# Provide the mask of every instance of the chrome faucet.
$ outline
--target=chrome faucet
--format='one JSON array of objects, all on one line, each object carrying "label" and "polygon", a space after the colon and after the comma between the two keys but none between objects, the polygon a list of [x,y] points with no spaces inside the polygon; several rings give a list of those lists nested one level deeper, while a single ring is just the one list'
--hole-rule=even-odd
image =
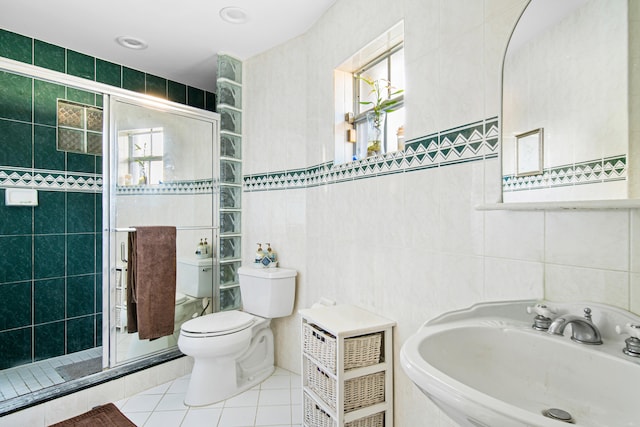
[{"label": "chrome faucet", "polygon": [[568,325],[572,325],[572,335],[571,339],[582,344],[597,345],[602,344],[601,334],[595,324],[593,324],[591,317],[591,308],[584,308],[584,317],[572,315],[563,315],[553,320],[548,329],[548,334],[563,335],[565,329]]}]

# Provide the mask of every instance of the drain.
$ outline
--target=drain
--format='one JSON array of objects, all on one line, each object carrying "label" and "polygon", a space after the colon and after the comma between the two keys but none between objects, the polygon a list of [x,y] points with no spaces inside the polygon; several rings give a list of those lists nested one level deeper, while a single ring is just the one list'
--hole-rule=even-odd
[{"label": "drain", "polygon": [[561,409],[555,408],[550,408],[542,411],[543,415],[549,418],[569,423],[573,423],[575,422],[571,414]]}]

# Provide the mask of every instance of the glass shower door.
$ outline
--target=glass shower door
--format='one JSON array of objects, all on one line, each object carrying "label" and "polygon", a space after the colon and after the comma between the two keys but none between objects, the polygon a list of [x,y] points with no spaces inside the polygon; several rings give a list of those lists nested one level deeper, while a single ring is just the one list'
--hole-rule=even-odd
[{"label": "glass shower door", "polygon": [[[111,122],[109,209],[110,340],[109,359],[112,366],[175,348],[181,323],[212,310],[218,297],[218,262],[216,246],[218,238],[218,205],[217,184],[219,180],[218,141],[218,121],[217,114],[177,107],[172,104],[156,103],[111,96],[110,106]],[[127,235],[137,227],[154,225],[176,226],[177,284],[174,334],[154,340],[139,339],[138,334],[127,331]],[[194,295],[184,278],[184,266],[198,265],[200,269],[211,271],[206,296]],[[206,241],[212,248],[211,253],[195,253],[200,243]]]}]

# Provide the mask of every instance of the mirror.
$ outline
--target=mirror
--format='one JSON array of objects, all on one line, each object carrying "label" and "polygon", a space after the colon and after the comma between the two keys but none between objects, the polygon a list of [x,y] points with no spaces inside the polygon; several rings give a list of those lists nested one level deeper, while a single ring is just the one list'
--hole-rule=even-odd
[{"label": "mirror", "polygon": [[535,202],[625,199],[634,197],[629,162],[634,133],[631,127],[630,113],[634,112],[631,86],[633,79],[629,72],[631,63],[629,41],[633,23],[629,18],[628,0],[531,0],[519,20],[508,45],[503,64],[502,142],[503,202]]}]

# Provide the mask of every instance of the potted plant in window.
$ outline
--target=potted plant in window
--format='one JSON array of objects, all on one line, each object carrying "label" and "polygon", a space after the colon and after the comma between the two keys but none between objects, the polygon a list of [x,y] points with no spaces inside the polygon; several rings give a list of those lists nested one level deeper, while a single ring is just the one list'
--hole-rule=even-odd
[{"label": "potted plant in window", "polygon": [[146,175],[145,162],[147,145],[148,144],[144,143],[144,147],[141,147],[137,144],[135,144],[135,149],[138,151],[142,151],[143,155],[142,157],[139,157],[135,160],[139,167],[139,174],[138,185],[146,185],[148,180]]},{"label": "potted plant in window", "polygon": [[[394,111],[392,107],[399,101],[394,96],[401,94],[404,90],[396,90],[389,80],[383,79],[374,80],[365,76],[359,76],[358,78],[367,84],[370,89],[369,95],[373,95],[373,101],[360,101],[360,105],[370,105],[371,109],[366,112],[368,127],[367,132],[366,157],[385,153],[383,141],[384,137],[384,123],[388,112]],[[364,146],[364,142],[357,151],[357,158],[365,158]]]}]

